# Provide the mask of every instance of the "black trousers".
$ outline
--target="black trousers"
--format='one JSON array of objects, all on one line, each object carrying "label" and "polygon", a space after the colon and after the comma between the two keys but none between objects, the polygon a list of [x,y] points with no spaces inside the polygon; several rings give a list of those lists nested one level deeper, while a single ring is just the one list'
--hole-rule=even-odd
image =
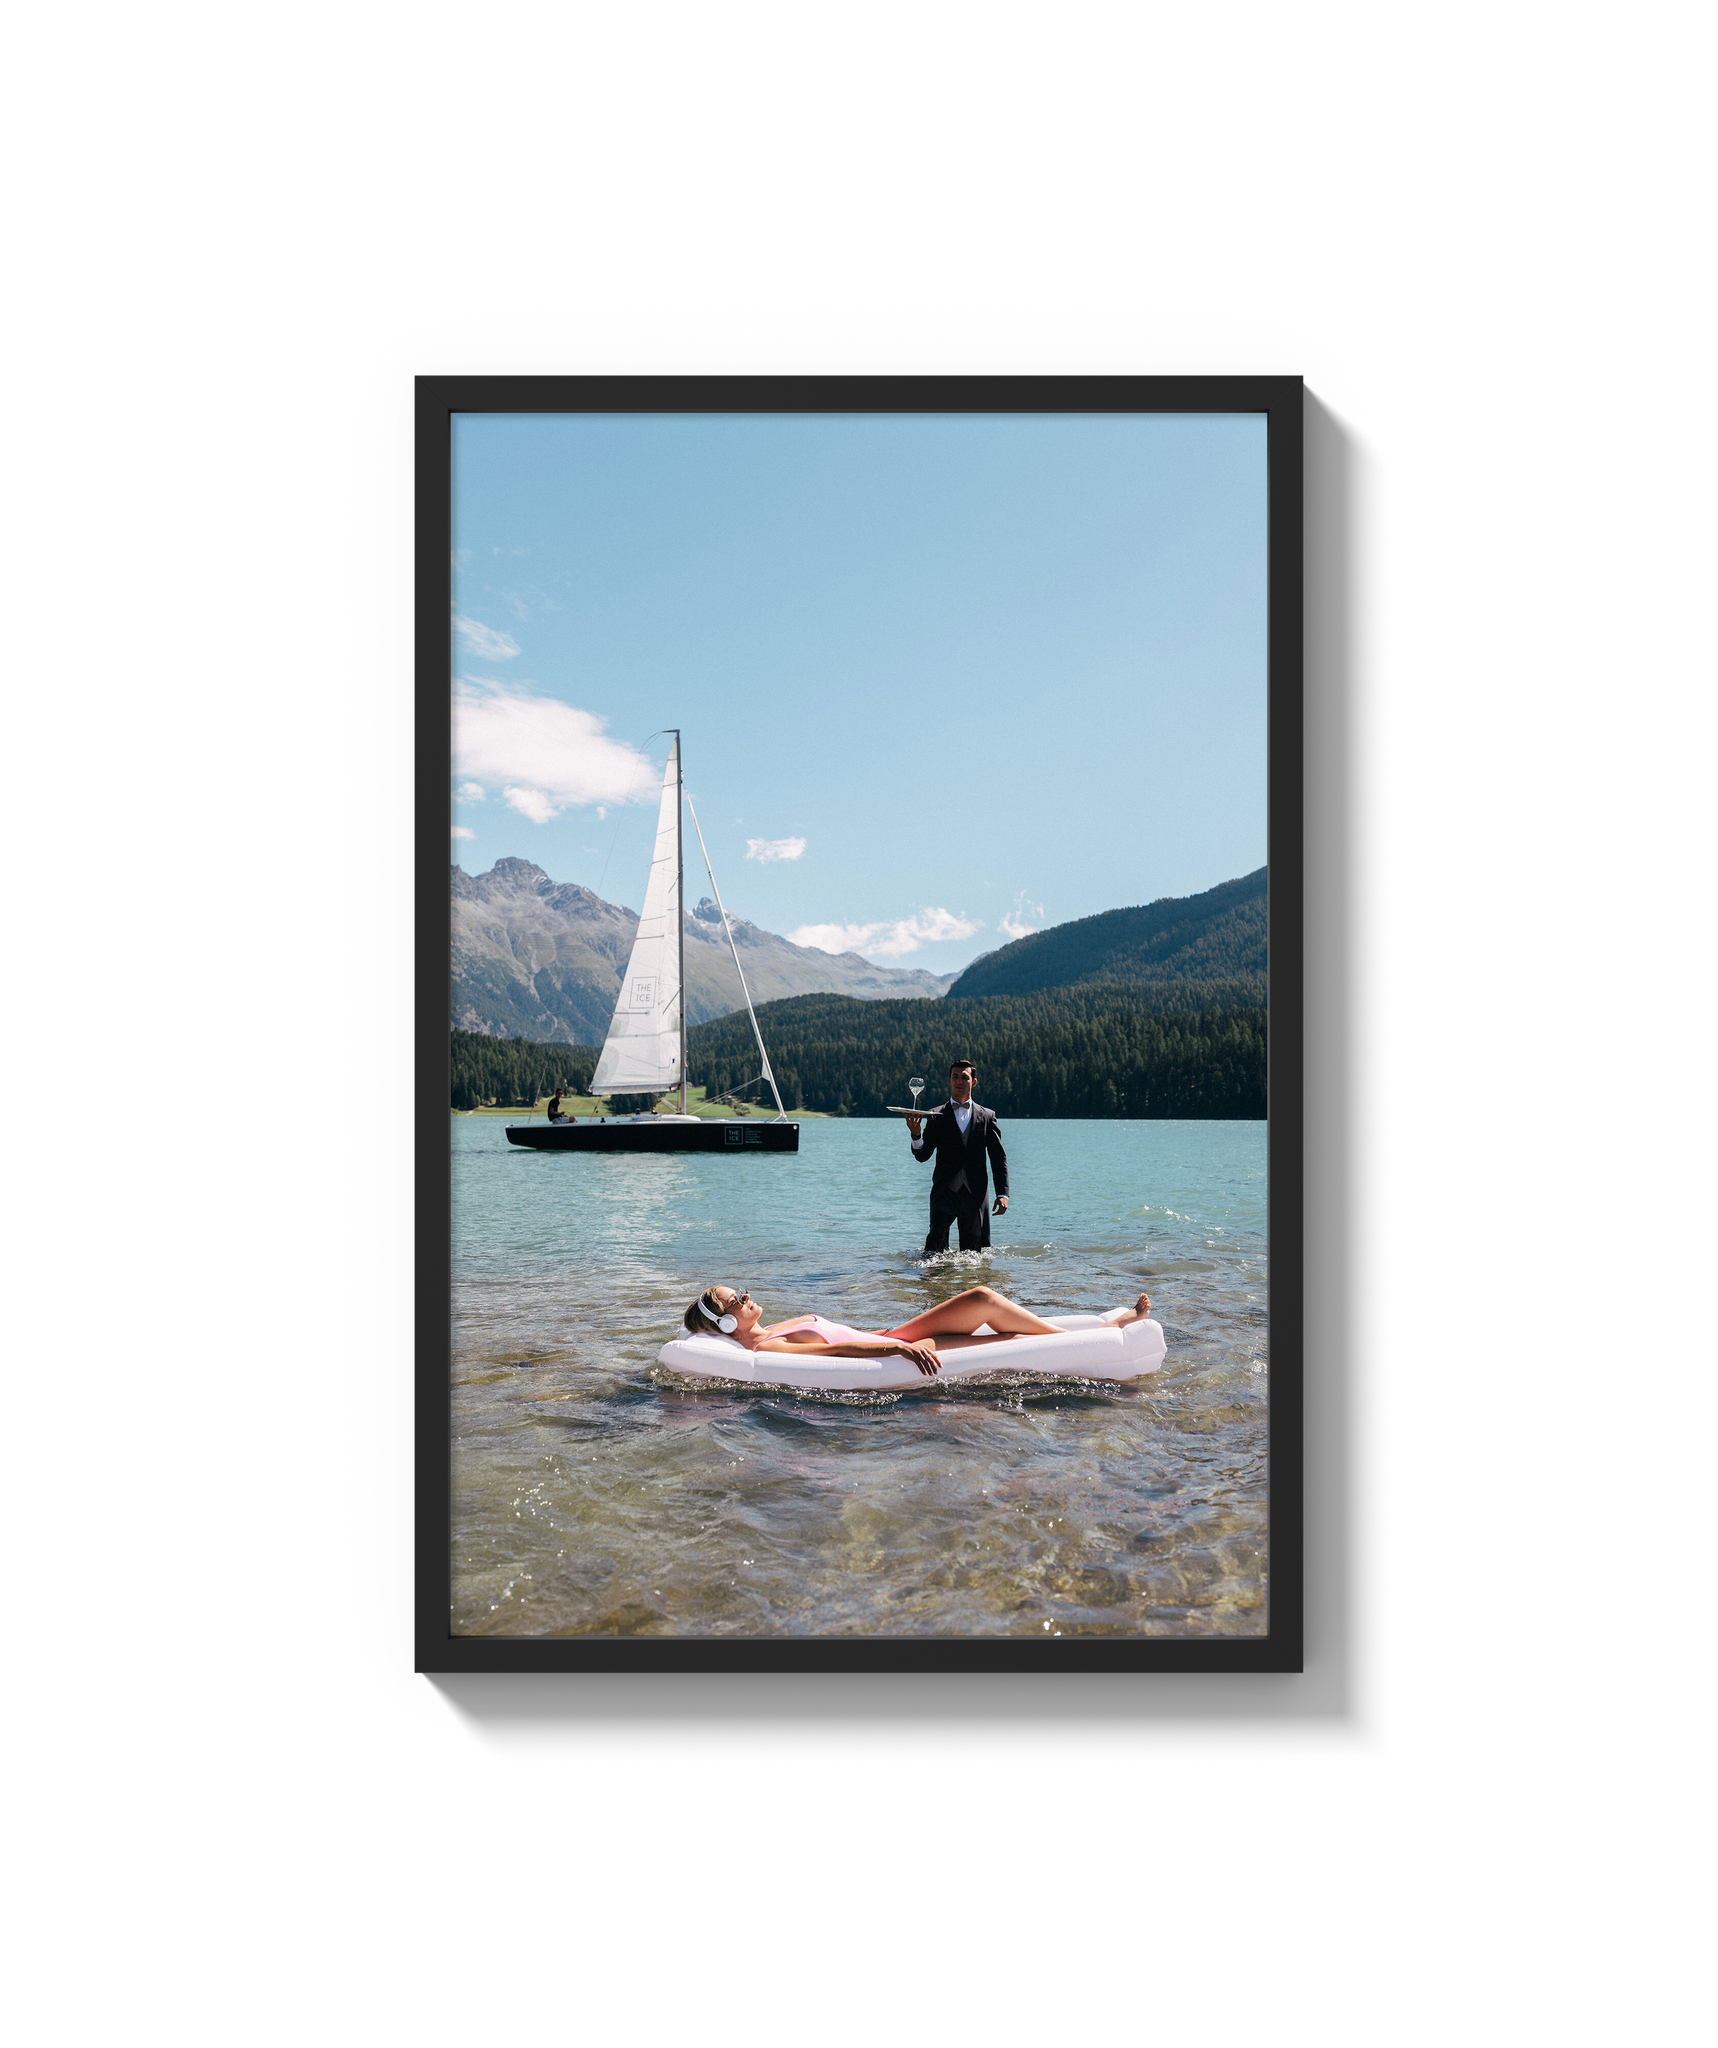
[{"label": "black trousers", "polygon": [[991,1243],[989,1198],[987,1193],[975,1206],[969,1199],[963,1204],[958,1197],[933,1189],[930,1198],[930,1224],[921,1256],[948,1251],[951,1225],[958,1225],[958,1249],[965,1251],[989,1249]]}]

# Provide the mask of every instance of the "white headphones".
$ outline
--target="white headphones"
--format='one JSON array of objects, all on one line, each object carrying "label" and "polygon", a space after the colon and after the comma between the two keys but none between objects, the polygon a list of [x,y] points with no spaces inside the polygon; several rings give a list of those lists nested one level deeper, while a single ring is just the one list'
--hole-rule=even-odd
[{"label": "white headphones", "polygon": [[699,1309],[706,1317],[715,1322],[719,1330],[724,1334],[731,1334],[737,1329],[737,1319],[732,1313],[723,1313],[711,1297],[708,1290],[699,1299]]}]

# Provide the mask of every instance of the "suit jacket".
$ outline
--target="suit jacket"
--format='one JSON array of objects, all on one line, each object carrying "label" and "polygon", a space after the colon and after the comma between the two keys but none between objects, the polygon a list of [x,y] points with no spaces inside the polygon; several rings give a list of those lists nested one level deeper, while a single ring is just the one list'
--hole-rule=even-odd
[{"label": "suit jacket", "polygon": [[913,1155],[922,1163],[935,1158],[932,1189],[933,1197],[939,1192],[964,1205],[979,1206],[987,1196],[986,1160],[994,1169],[997,1195],[1006,1196],[1009,1192],[1007,1161],[994,1111],[973,1102],[970,1123],[964,1139],[956,1122],[953,1101],[946,1101],[928,1114],[920,1139],[912,1144]]}]

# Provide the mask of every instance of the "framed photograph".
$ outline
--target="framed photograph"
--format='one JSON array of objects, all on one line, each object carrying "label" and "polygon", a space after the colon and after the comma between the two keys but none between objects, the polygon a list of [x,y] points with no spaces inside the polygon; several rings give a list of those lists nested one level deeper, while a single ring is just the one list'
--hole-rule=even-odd
[{"label": "framed photograph", "polygon": [[417,1659],[419,1670],[1299,1670],[1302,1656],[1302,390],[1299,378],[427,378],[417,391],[417,660],[419,689]]}]

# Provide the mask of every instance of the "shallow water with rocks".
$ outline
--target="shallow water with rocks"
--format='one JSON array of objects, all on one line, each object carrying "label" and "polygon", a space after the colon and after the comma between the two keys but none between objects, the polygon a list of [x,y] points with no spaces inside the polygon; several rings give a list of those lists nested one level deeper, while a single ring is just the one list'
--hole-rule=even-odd
[{"label": "shallow water with rocks", "polygon": [[[803,1120],[798,1155],[605,1156],[529,1152],[509,1145],[498,1117],[453,1117],[453,1633],[491,1635],[1260,1635],[1266,1630],[1267,1436],[1266,1126],[1259,1122],[1007,1122],[1013,1199],[988,1252],[921,1260],[930,1172],[913,1161],[900,1120]],[[679,1378],[656,1363],[690,1299],[713,1280],[749,1288],[771,1320],[814,1310],[865,1329],[892,1325],[964,1287],[985,1282],[1042,1314],[1110,1309],[1147,1290],[1170,1347],[1162,1370],[1133,1384],[1032,1381],[1002,1367],[984,1383],[844,1395],[717,1387]]]}]

